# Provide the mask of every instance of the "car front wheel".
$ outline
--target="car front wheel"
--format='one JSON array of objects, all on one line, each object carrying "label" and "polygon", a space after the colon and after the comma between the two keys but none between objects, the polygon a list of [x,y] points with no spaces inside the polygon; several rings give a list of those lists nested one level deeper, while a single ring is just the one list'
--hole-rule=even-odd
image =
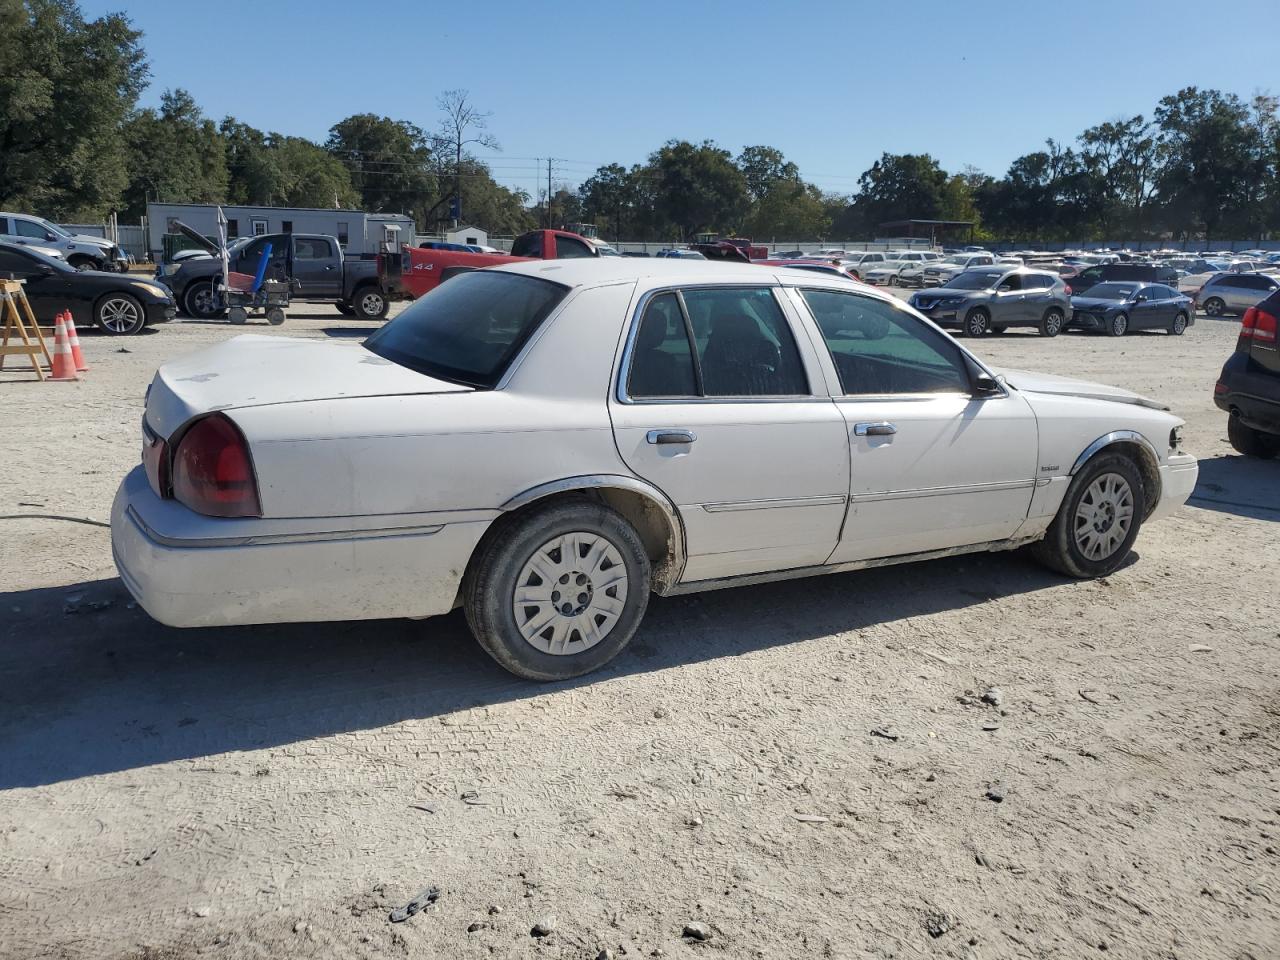
[{"label": "car front wheel", "polygon": [[139,333],[146,326],[146,314],[140,302],[129,294],[115,293],[104,296],[95,307],[94,319],[100,328],[111,335],[131,335]]},{"label": "car front wheel", "polygon": [[480,646],[509,672],[527,679],[546,681],[569,679],[592,671],[611,661],[629,642],[644,615],[650,590],[650,562],[638,534],[622,516],[606,506],[589,500],[563,501],[506,522],[500,520],[479,547],[464,584],[464,606],[469,625]]},{"label": "car front wheel", "polygon": [[1093,578],[1105,576],[1117,570],[1128,555],[1146,512],[1146,493],[1140,473],[1133,461],[1122,453],[1096,455],[1073,478],[1058,512],[1043,539],[1032,547],[1037,559],[1050,568],[1072,577]]},{"label": "car front wheel", "polygon": [[981,337],[988,332],[990,325],[990,314],[983,308],[974,308],[965,317],[961,325],[962,334],[973,337]]},{"label": "car front wheel", "polygon": [[212,279],[205,281],[194,281],[188,286],[183,295],[183,307],[186,314],[194,319],[203,320],[209,320],[221,317],[226,311],[217,307],[217,299]]},{"label": "car front wheel", "polygon": [[1107,331],[1110,336],[1117,337],[1122,337],[1127,333],[1128,323],[1128,318],[1126,314],[1122,313],[1118,313],[1107,323]]}]

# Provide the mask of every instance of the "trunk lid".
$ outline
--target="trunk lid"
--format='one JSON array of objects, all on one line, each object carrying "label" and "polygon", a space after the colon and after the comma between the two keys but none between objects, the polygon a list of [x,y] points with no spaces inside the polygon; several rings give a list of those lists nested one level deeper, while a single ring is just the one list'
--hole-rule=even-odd
[{"label": "trunk lid", "polygon": [[1167,405],[1121,388],[1075,379],[1021,370],[997,369],[996,373],[1004,377],[1010,386],[1024,392],[1034,392],[1053,395],[1074,396],[1132,404],[1164,411],[1170,410]]},{"label": "trunk lid", "polygon": [[148,391],[146,419],[151,429],[165,439],[195,415],[221,410],[352,397],[461,392],[472,392],[473,388],[421,374],[374,354],[357,344],[268,336],[244,335],[160,366]]}]

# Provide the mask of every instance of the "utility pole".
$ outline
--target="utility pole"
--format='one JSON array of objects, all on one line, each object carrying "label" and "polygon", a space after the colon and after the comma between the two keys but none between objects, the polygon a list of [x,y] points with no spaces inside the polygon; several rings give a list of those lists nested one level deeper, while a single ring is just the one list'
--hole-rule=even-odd
[{"label": "utility pole", "polygon": [[553,229],[551,209],[552,191],[552,162],[553,158],[548,158],[547,173],[547,229]]}]

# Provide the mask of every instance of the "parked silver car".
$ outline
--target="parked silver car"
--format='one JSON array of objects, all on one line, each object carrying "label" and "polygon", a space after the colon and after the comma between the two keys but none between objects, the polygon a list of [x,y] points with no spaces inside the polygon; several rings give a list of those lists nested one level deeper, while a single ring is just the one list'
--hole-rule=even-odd
[{"label": "parked silver car", "polygon": [[1018,267],[1011,269],[1000,264],[966,271],[948,281],[944,287],[914,293],[909,302],[912,306],[941,326],[957,326],[962,335],[978,336],[1016,326],[1035,326],[1042,336],[1055,337],[1064,329],[1071,315],[1071,302],[1067,286],[1061,278],[1047,271]]},{"label": "parked silver car", "polygon": [[53,223],[34,215],[0,212],[0,240],[25,245],[55,248],[70,265],[79,269],[123,271],[128,269],[128,256],[117,246],[104,238],[85,235],[74,235]]},{"label": "parked silver car", "polygon": [[995,260],[994,255],[987,253],[960,252],[926,266],[921,275],[921,283],[924,287],[945,285],[954,277],[965,271],[973,268],[994,266]]},{"label": "parked silver car", "polygon": [[1195,305],[1213,318],[1227,314],[1242,314],[1248,309],[1256,305],[1280,287],[1280,278],[1270,273],[1222,273],[1210,278],[1195,294]]}]

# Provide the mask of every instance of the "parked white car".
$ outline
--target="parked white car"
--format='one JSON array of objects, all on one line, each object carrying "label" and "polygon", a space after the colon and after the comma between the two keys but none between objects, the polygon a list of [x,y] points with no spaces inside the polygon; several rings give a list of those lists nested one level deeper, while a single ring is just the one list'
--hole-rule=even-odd
[{"label": "parked white car", "polygon": [[143,463],[125,477],[112,508],[112,550],[124,583],[153,618],[177,626],[434,616],[462,606],[477,640],[504,668],[540,681],[594,670],[620,653],[640,623],[648,598],[1031,544],[1048,566],[1074,577],[1104,576],[1123,564],[1143,523],[1165,516],[1186,500],[1197,479],[1197,460],[1179,448],[1181,421],[1160,404],[1125,390],[1057,377],[993,369],[896,298],[812,271],[663,259],[590,259],[509,264],[456,276],[421,298],[361,345],[244,335],[162,366],[149,387],[143,423]]},{"label": "parked white car", "polygon": [[924,265],[940,258],[938,254],[916,251],[897,251],[887,255],[888,259],[882,264],[865,272],[862,278],[865,282],[875,285],[894,285],[898,283],[903,269],[910,267],[917,267],[923,270]]}]

